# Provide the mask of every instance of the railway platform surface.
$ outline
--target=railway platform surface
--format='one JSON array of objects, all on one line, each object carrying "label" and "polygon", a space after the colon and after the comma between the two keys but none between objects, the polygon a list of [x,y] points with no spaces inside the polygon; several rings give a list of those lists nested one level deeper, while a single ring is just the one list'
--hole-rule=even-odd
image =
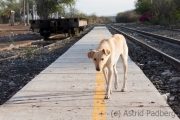
[{"label": "railway platform surface", "polygon": [[38,75],[30,82],[17,93],[9,100],[7,102],[0,106],[0,120],[179,120],[179,119],[172,110],[161,95],[154,86],[148,78],[142,72],[139,67],[128,58],[128,73],[127,92],[120,92],[122,86],[123,80],[123,70],[121,60],[118,61],[117,65],[117,69],[119,77],[119,86],[118,90],[114,90],[114,83],[112,83],[113,92],[108,100],[104,99],[105,89],[105,84],[102,72],[96,72],[92,60],[88,59],[87,54],[91,49],[95,49],[101,39],[111,37],[112,35],[105,26],[99,26],[101,27],[96,27],[75,44],[72,47]]}]

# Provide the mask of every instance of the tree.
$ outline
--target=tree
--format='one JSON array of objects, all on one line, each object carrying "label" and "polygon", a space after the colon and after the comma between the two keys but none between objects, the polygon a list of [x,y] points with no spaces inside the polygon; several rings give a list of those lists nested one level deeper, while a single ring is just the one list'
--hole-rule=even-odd
[{"label": "tree", "polygon": [[172,18],[173,22],[176,22],[174,23],[178,22],[179,24],[180,18],[180,0],[173,0],[175,7],[174,8],[170,13],[170,17]]},{"label": "tree", "polygon": [[74,6],[70,6],[69,11],[69,17],[77,17],[79,14],[80,13],[79,10],[77,10]]},{"label": "tree", "polygon": [[38,15],[39,15],[41,19],[46,19],[48,18],[50,14],[58,12],[63,13],[65,9],[65,6],[73,6],[75,4],[76,0],[36,0],[37,8]]},{"label": "tree", "polygon": [[[159,23],[162,18],[164,22],[166,20],[171,21],[171,20],[172,15],[173,16],[177,16],[174,14],[175,10],[174,9],[178,7],[180,8],[180,1],[178,0],[137,0],[136,4],[135,2],[136,12],[143,16],[140,17],[143,18],[142,21],[146,20],[144,19],[148,20],[152,18],[153,18],[154,21],[158,21],[159,21]],[[176,13],[178,13],[177,10]],[[176,5],[177,4],[179,5]]]},{"label": "tree", "polygon": [[20,6],[19,2],[16,0],[5,0],[7,1],[1,0],[0,3],[0,15],[2,19],[3,24],[4,23],[8,23],[10,18],[11,10],[15,11],[15,21],[19,20],[17,19],[20,18],[19,10]]},{"label": "tree", "polygon": [[97,23],[97,15],[94,13],[93,12],[90,16],[89,15],[90,19],[89,21],[93,23]]},{"label": "tree", "polygon": [[142,14],[146,12],[150,12],[151,11],[152,3],[151,5],[151,0],[137,0],[139,1],[135,2],[135,9],[136,7],[135,11],[140,14],[142,15]]},{"label": "tree", "polygon": [[174,0],[154,0],[152,4],[152,9],[153,13],[159,17],[159,18],[164,17],[169,18],[170,14],[170,12],[174,9],[175,5],[173,1]]},{"label": "tree", "polygon": [[139,20],[139,16],[134,10],[130,10],[130,11],[121,12],[117,14],[116,18],[116,22],[122,23],[126,23],[137,22]]}]

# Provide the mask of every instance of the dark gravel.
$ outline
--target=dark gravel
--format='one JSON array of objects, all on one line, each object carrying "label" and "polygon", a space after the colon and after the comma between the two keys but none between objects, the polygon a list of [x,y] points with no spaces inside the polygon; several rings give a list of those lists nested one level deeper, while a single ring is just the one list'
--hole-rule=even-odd
[{"label": "dark gravel", "polygon": [[41,36],[40,35],[35,33],[30,32],[27,34],[14,34],[12,33],[8,35],[10,36],[1,36],[0,38],[0,42],[14,42],[18,41],[33,40],[40,39],[43,37]]},{"label": "dark gravel", "polygon": [[59,57],[66,51],[83,36],[87,33],[93,28],[91,27],[82,34],[82,35],[78,37],[74,37],[71,39],[62,40],[57,42],[56,43],[54,46],[46,48],[44,48],[34,52],[31,52],[36,48],[30,48],[28,52],[26,54],[15,59],[14,59],[0,63],[0,105],[1,105],[14,95],[17,92],[43,70],[47,67]]},{"label": "dark gravel", "polygon": [[[129,40],[127,40],[127,42],[129,50],[129,55],[132,60],[133,61],[137,64],[144,73],[154,85],[157,89],[162,95],[168,93],[170,93],[170,96],[169,96],[167,101],[170,106],[176,114],[180,117],[180,68],[175,67],[164,61],[161,56],[160,56],[149,51],[145,49],[133,42]],[[117,33],[111,29],[109,29],[113,35],[114,34]]]}]

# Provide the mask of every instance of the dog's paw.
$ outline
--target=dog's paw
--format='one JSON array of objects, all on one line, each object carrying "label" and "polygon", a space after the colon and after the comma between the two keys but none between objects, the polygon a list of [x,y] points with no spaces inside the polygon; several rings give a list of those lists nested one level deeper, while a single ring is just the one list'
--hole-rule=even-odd
[{"label": "dog's paw", "polygon": [[126,88],[122,88],[121,91],[122,92],[126,92],[128,90]]},{"label": "dog's paw", "polygon": [[[110,94],[112,94],[112,90],[110,90]],[[104,94],[107,95],[107,93]]]},{"label": "dog's paw", "polygon": [[119,86],[118,83],[115,82],[114,86],[115,90],[117,90]]},{"label": "dog's paw", "polygon": [[105,95],[105,98],[103,99],[110,99],[110,95]]}]

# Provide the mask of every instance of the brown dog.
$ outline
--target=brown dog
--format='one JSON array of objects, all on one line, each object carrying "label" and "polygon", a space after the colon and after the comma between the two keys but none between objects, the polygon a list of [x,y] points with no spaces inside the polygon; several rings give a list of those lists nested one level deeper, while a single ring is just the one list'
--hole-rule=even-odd
[{"label": "brown dog", "polygon": [[102,40],[96,50],[93,50],[88,53],[88,58],[92,58],[93,61],[95,65],[96,70],[99,71],[103,71],[107,86],[106,91],[105,99],[109,99],[110,97],[110,93],[112,92],[111,88],[112,76],[114,72],[115,77],[115,81],[114,86],[116,90],[118,87],[118,76],[116,68],[116,64],[120,56],[122,60],[124,72],[124,81],[123,86],[121,91],[126,91],[127,73],[127,64],[128,52],[128,48],[126,42],[126,41],[123,35],[119,34],[116,34],[111,37],[113,38],[110,38]]}]

